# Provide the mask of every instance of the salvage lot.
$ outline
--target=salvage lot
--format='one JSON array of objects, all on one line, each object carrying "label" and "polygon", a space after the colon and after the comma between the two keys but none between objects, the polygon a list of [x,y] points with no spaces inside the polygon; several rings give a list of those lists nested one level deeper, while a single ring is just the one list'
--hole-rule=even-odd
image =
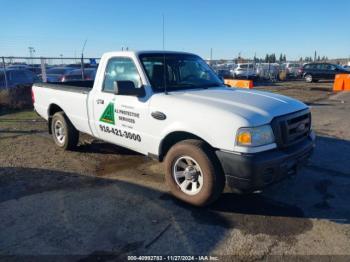
[{"label": "salvage lot", "polygon": [[56,148],[46,130],[46,123],[29,111],[0,115],[0,255],[76,254],[88,259],[100,254],[115,259],[127,255],[155,255],[159,254],[182,255],[238,255],[253,259],[275,254],[326,255],[350,255],[350,161],[350,94],[331,95],[331,83],[306,84],[300,81],[292,81],[269,86],[259,85],[257,89],[281,93],[301,99],[312,107],[314,127],[318,135],[316,151],[309,165],[298,176],[273,186],[260,194],[242,196],[225,192],[218,202],[207,208],[195,208],[179,202],[168,195],[163,179],[162,165],[130,151],[82,136],[79,148],[74,152],[64,152]]}]

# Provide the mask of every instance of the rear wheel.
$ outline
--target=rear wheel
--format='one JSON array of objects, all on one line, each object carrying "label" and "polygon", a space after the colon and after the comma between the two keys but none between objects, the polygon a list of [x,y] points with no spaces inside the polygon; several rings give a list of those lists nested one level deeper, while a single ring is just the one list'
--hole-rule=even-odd
[{"label": "rear wheel", "polygon": [[55,143],[57,146],[65,150],[71,150],[75,148],[77,146],[79,138],[79,133],[75,128],[70,121],[63,112],[59,112],[55,113],[52,119],[51,126],[52,135]]},{"label": "rear wheel", "polygon": [[176,197],[190,204],[198,206],[205,206],[217,200],[223,190],[225,183],[225,179],[217,158],[212,149],[202,141],[196,140],[186,140],[176,144],[170,149],[165,158],[166,174],[166,181],[172,194]]}]

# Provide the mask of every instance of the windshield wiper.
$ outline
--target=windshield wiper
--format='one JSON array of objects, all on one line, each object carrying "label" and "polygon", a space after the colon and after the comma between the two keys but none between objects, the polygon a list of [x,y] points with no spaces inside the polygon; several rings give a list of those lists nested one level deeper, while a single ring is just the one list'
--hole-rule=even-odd
[{"label": "windshield wiper", "polygon": [[209,83],[211,84],[207,84],[203,86],[199,86],[202,88],[207,89],[211,87],[221,87],[224,85],[217,83]]}]

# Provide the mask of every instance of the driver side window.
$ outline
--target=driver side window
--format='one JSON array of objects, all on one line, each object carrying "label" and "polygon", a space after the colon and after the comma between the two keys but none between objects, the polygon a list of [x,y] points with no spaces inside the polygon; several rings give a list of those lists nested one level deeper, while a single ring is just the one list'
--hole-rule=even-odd
[{"label": "driver side window", "polygon": [[114,92],[115,81],[130,81],[134,82],[135,87],[137,88],[141,87],[141,80],[139,74],[135,65],[132,59],[124,57],[120,57],[116,58],[111,58],[108,63],[106,68],[102,91],[107,92]]}]

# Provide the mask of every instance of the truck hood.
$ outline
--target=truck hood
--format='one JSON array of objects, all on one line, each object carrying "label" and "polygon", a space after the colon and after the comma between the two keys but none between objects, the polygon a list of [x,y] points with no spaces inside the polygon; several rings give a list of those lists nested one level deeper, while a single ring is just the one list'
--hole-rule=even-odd
[{"label": "truck hood", "polygon": [[283,115],[308,108],[305,104],[292,98],[272,93],[253,90],[221,87],[222,88],[215,88],[192,90],[187,90],[184,92],[171,92],[169,96],[173,96],[182,100],[187,100],[191,104],[205,104],[208,108],[209,112],[215,112],[215,110],[225,111],[229,113],[243,117],[250,125],[255,126],[262,125],[270,122],[274,117]]}]

